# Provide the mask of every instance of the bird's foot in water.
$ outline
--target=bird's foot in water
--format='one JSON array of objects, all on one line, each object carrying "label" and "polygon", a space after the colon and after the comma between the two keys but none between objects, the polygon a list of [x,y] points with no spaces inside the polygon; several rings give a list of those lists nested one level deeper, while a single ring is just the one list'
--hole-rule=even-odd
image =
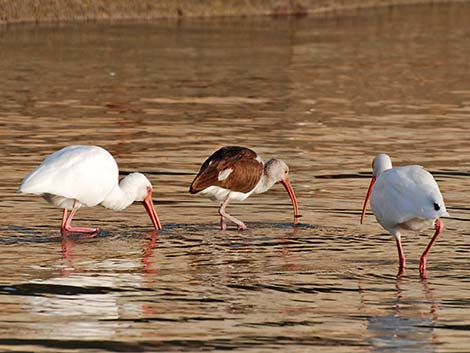
[{"label": "bird's foot in water", "polygon": [[61,229],[62,236],[63,235],[67,235],[71,233],[76,233],[83,234],[82,238],[91,238],[95,236],[100,233],[101,229],[98,227],[94,228],[76,227],[65,227]]},{"label": "bird's foot in water", "polygon": [[236,225],[238,226],[238,231],[244,231],[248,229],[246,225],[243,223],[241,223]]}]

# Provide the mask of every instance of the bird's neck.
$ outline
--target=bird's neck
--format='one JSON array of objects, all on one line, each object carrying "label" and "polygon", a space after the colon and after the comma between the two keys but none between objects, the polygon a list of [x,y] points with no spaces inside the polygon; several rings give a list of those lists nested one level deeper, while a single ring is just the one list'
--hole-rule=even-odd
[{"label": "bird's neck", "polygon": [[267,172],[266,165],[265,165],[264,169],[263,174],[254,191],[256,193],[263,193],[270,189],[277,181],[272,175]]},{"label": "bird's neck", "polygon": [[130,183],[126,182],[126,177],[118,184],[116,184],[112,190],[101,203],[101,205],[107,208],[118,211],[126,208],[134,202],[135,198],[135,190]]},{"label": "bird's neck", "polygon": [[385,171],[392,168],[392,164],[390,163],[383,163],[374,168],[374,176],[377,177],[378,177]]}]

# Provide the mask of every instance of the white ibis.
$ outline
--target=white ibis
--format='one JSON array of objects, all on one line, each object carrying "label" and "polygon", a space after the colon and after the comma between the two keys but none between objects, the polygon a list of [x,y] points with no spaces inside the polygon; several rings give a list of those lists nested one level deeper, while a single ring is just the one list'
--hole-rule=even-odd
[{"label": "white ibis", "polygon": [[[151,183],[142,173],[130,173],[119,182],[119,175],[117,163],[109,152],[99,146],[69,146],[53,153],[44,160],[41,165],[25,177],[18,191],[19,193],[34,194],[42,196],[49,202],[56,206],[64,209],[61,227],[62,234],[70,232],[83,233],[99,233],[99,228],[72,227],[71,222],[78,209],[83,206],[95,206],[99,204],[107,208],[119,211],[125,209],[135,201],[142,201],[145,208],[150,217],[152,222],[156,229],[161,229],[161,224],[153,205],[152,196],[153,189]],[[72,210],[68,216],[67,210]]]},{"label": "white ibis", "polygon": [[440,217],[448,216],[444,202],[438,186],[432,175],[420,166],[416,165],[392,168],[391,158],[385,154],[378,154],[372,162],[373,175],[364,203],[360,221],[362,225],[369,197],[372,210],[378,222],[395,237],[398,252],[400,265],[399,275],[403,273],[406,263],[401,242],[401,230],[408,230],[419,231],[433,225],[435,229],[435,233],[422,255],[420,261],[420,275],[425,276],[427,257],[433,245],[439,236],[444,226]]},{"label": "white ibis", "polygon": [[226,219],[238,225],[238,230],[243,230],[247,229],[246,225],[241,221],[226,212],[225,209],[230,201],[242,201],[249,197],[252,193],[262,193],[268,190],[277,182],[281,182],[286,189],[292,202],[294,210],[294,224],[298,224],[298,218],[302,216],[298,214],[298,203],[293,189],[288,178],[289,169],[284,161],[277,159],[270,159],[265,165],[259,156],[252,150],[244,147],[236,146],[226,146],[213,153],[203,164],[199,172],[193,181],[190,187],[189,192],[193,194],[200,193],[207,196],[213,200],[217,200],[222,202],[219,210],[221,230],[226,230]]}]

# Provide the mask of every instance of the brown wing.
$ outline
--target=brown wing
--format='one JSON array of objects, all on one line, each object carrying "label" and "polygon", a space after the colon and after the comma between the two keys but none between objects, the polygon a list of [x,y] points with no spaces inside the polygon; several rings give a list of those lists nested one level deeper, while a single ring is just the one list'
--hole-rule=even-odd
[{"label": "brown wing", "polygon": [[[263,171],[263,163],[257,160],[257,154],[250,149],[238,146],[226,146],[213,153],[203,164],[198,174],[193,181],[189,190],[190,193],[197,193],[205,189],[210,186],[218,186],[232,190],[245,193],[250,191],[255,187],[262,175]],[[218,180],[219,173],[228,169],[233,169],[227,178],[222,181]]]}]

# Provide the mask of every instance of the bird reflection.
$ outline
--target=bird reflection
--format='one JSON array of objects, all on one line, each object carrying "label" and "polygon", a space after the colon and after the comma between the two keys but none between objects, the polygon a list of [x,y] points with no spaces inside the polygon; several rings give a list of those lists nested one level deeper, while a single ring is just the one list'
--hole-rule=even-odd
[{"label": "bird reflection", "polygon": [[284,269],[288,271],[296,271],[299,269],[299,265],[293,262],[296,253],[291,251],[289,248],[289,246],[292,242],[291,238],[297,236],[299,231],[299,227],[294,227],[292,230],[282,235],[280,239],[281,249],[281,254],[284,261]]},{"label": "bird reflection", "polygon": [[[86,240],[95,237],[95,235],[82,235],[75,237],[70,234],[64,234],[61,238],[61,251],[63,263],[61,270],[63,276],[68,275],[76,271],[73,261],[74,256],[73,249],[77,241]],[[141,260],[143,272],[149,274],[158,274],[160,270],[153,268],[154,248],[157,246],[158,234],[156,230],[151,230],[146,235],[147,240],[143,247]]]},{"label": "bird reflection", "polygon": [[[156,279],[156,275],[160,274],[160,270],[155,268],[154,267],[154,249],[158,244],[158,233],[155,229],[146,233],[147,241],[143,247],[142,252],[142,256],[141,260],[143,273],[143,277],[146,287],[150,288],[154,288]],[[153,304],[149,302],[145,302],[141,304],[141,310],[144,315],[148,316],[152,315],[156,315],[158,312]]]},{"label": "bird reflection", "polygon": [[[368,317],[367,333],[370,342],[374,348],[373,351],[384,352],[398,352],[402,353],[411,352],[435,352],[435,342],[438,338],[433,326],[434,322],[438,317],[438,305],[433,295],[434,291],[424,279],[421,282],[424,298],[420,300],[416,298],[411,298],[410,289],[406,290],[403,289],[403,280],[401,276],[396,279],[395,289],[395,297],[389,309],[390,315],[380,315]],[[429,308],[422,310],[422,305],[429,305]],[[362,291],[361,297],[365,295],[365,291]]]},{"label": "bird reflection", "polygon": [[144,273],[149,274],[159,274],[159,270],[154,268],[153,267],[154,248],[157,246],[158,234],[156,230],[152,230],[147,233],[148,240],[145,244],[142,251],[142,257],[141,262],[143,265],[143,269]]},{"label": "bird reflection", "polygon": [[63,263],[61,268],[61,272],[63,276],[66,276],[74,272],[75,270],[72,259],[72,250],[74,245],[74,241],[69,234],[64,234],[61,238],[61,245],[62,257]]}]

